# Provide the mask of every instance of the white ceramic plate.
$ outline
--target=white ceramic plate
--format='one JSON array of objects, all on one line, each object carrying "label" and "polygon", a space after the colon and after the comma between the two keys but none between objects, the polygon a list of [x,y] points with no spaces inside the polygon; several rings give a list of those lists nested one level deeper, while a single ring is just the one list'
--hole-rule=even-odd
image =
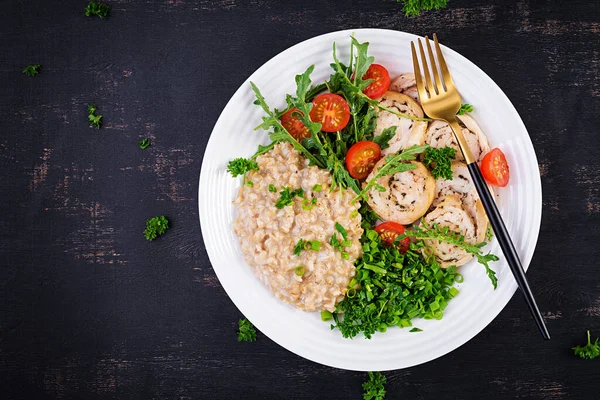
[{"label": "white ceramic plate", "polygon": [[[413,324],[424,331],[410,334],[407,329],[390,328],[385,334],[375,334],[371,341],[361,337],[345,339],[327,323],[321,321],[319,313],[306,313],[276,300],[254,275],[251,269],[245,262],[232,226],[236,213],[232,203],[242,179],[232,179],[226,171],[227,162],[236,157],[250,157],[259,145],[269,143],[266,132],[253,130],[260,122],[263,111],[253,104],[254,96],[248,81],[256,82],[271,107],[285,108],[285,93],[295,93],[294,76],[314,64],[313,82],[323,82],[331,73],[332,43],[337,42],[339,59],[346,61],[349,56],[349,36],[353,33],[360,42],[370,41],[369,54],[375,56],[375,62],[387,66],[392,77],[402,72],[413,71],[409,43],[418,36],[397,31],[373,29],[359,29],[330,33],[307,40],[284,51],[267,62],[248,78],[236,92],[224,109],[213,130],[203,160],[199,188],[199,211],[204,242],[213,267],[224,289],[238,308],[261,332],[283,347],[305,358],[326,365],[344,369],[363,371],[382,371],[409,367],[435,359],[457,348],[472,338],[492,321],[507,304],[517,287],[496,241],[487,247],[502,259],[492,265],[499,279],[498,288],[494,290],[482,266],[473,261],[460,268],[465,281],[459,286],[460,294],[450,302],[441,321],[414,320]],[[487,75],[471,62],[451,49],[444,47],[443,51],[455,82],[463,97],[463,101],[475,105],[474,117],[487,135],[492,147],[500,147],[506,155],[511,169],[510,185],[498,191],[499,207],[525,268],[531,260],[539,232],[541,213],[541,183],[535,152],[525,127],[514,107],[502,91]]]}]

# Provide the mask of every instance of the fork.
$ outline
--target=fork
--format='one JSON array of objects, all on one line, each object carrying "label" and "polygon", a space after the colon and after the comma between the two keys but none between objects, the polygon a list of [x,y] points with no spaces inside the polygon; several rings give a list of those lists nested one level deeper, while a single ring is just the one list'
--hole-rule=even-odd
[{"label": "fork", "polygon": [[[420,38],[418,41],[419,50],[423,66],[424,82],[421,73],[421,69],[414,42],[411,42],[411,46],[415,78],[420,101],[426,114],[431,118],[447,121],[453,131],[489,220],[505,257],[518,285],[525,297],[526,302],[542,335],[546,339],[550,339],[550,336],[530,288],[516,250],[493,198],[485,182],[478,165],[472,154],[456,118],[456,114],[461,106],[461,97],[455,86],[442,53],[436,34],[433,34],[434,44],[441,74],[438,71],[429,38],[425,36],[425,41],[430,62],[429,64]],[[429,68],[430,63],[433,79],[432,79]]]}]

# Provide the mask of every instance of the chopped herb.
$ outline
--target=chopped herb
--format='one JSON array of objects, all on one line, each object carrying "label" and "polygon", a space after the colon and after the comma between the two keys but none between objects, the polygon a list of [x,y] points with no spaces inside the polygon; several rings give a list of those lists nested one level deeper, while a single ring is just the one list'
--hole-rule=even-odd
[{"label": "chopped herb", "polygon": [[419,16],[422,11],[438,10],[447,6],[447,0],[396,0],[404,5],[402,10],[407,17],[414,17]]},{"label": "chopped herb", "polygon": [[228,163],[227,170],[234,178],[238,176],[243,175],[250,171],[259,169],[257,162],[253,160],[244,158],[236,158]]},{"label": "chopped herb", "polygon": [[489,243],[491,241],[494,235],[493,229],[491,225],[492,224],[488,224],[486,231],[486,239]]},{"label": "chopped herb", "polygon": [[379,145],[380,149],[383,150],[388,148],[389,146],[388,142],[393,138],[395,134],[396,126],[390,126],[392,127],[385,128],[381,133],[381,134],[373,137],[373,142],[374,142]]},{"label": "chopped herb", "polygon": [[574,354],[584,359],[593,359],[600,356],[600,349],[599,338],[597,338],[593,344],[591,341],[590,332],[588,329],[587,334],[588,340],[586,346],[577,346],[572,348]]},{"label": "chopped herb", "polygon": [[40,73],[42,68],[41,64],[33,64],[35,65],[30,65],[26,67],[23,71],[23,73],[31,77],[32,77]]},{"label": "chopped herb", "polygon": [[303,210],[309,210],[313,209],[317,202],[317,199],[315,198],[310,198],[312,199],[306,198],[302,200],[302,206]]},{"label": "chopped herb", "polygon": [[249,180],[247,180],[246,183],[247,186],[252,188],[253,186],[253,181]]},{"label": "chopped herb", "polygon": [[277,191],[276,187],[272,184],[269,184],[268,190],[273,193],[277,192]]},{"label": "chopped herb", "polygon": [[386,377],[380,372],[368,372],[368,380],[362,384],[363,392],[363,400],[384,400],[386,393],[385,387],[386,381]]},{"label": "chopped herb", "polygon": [[462,104],[458,112],[457,111],[457,115],[463,115],[470,112],[473,112],[473,106],[469,104]]},{"label": "chopped herb", "polygon": [[150,139],[146,138],[138,142],[138,146],[142,149],[144,149],[148,148],[151,144]]},{"label": "chopped herb", "polygon": [[329,321],[333,319],[331,312],[330,312],[326,310],[322,310],[324,311],[321,311],[321,317],[322,321]]},{"label": "chopped herb", "polygon": [[279,209],[283,209],[286,206],[292,205],[294,201],[293,201],[295,196],[302,197],[304,196],[304,190],[301,188],[291,191],[290,187],[283,187],[280,192],[280,198],[276,200],[275,206]]},{"label": "chopped herb", "polygon": [[412,333],[413,332],[422,332],[422,329],[415,327],[410,330],[408,331]]},{"label": "chopped herb", "polygon": [[453,176],[452,165],[452,161],[456,154],[456,149],[447,146],[442,148],[435,148],[429,147],[425,152],[423,160],[424,165],[430,167],[432,176],[436,179],[442,178],[446,180],[452,180]]},{"label": "chopped herb", "polygon": [[146,228],[144,231],[145,238],[150,241],[155,239],[158,236],[164,234],[169,226],[168,220],[163,216],[158,216],[147,220],[146,224]]},{"label": "chopped herb", "polygon": [[97,115],[95,114],[97,109],[97,107],[93,105],[88,105],[88,119],[90,123],[91,126],[94,126],[99,129],[102,121],[102,115]]},{"label": "chopped herb", "polygon": [[239,326],[239,331],[237,332],[238,338],[238,342],[245,342],[256,341],[257,334],[256,330],[249,320],[245,319],[240,319],[238,324]]},{"label": "chopped herb", "polygon": [[350,214],[350,218],[354,218],[358,216],[359,214],[358,210],[353,210]]},{"label": "chopped herb", "polygon": [[95,15],[101,18],[102,19],[107,16],[108,13],[111,7],[103,3],[94,1],[92,1],[86,6],[85,11],[85,15],[89,17]]},{"label": "chopped herb", "polygon": [[322,185],[320,184],[315,184],[312,189],[315,192],[321,192],[322,190]]},{"label": "chopped herb", "polygon": [[321,248],[322,243],[320,241],[316,240],[309,240],[299,239],[299,240],[296,245],[293,252],[294,255],[300,256],[302,250],[308,250],[319,251]]},{"label": "chopped herb", "polygon": [[299,266],[294,269],[295,276],[296,275],[300,277],[301,277],[305,274],[305,270],[304,266]]}]

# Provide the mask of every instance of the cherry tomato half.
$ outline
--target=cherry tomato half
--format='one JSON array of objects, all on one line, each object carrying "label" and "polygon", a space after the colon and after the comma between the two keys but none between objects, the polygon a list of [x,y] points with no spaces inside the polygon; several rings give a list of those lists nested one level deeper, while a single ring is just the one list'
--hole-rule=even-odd
[{"label": "cherry tomato half", "polygon": [[[404,233],[404,226],[398,223],[389,221],[376,226],[375,231],[379,234],[381,239],[387,246],[391,247],[395,240],[397,236]],[[397,245],[398,250],[404,254],[408,249],[410,244],[410,239],[407,237],[399,241]]]},{"label": "cherry tomato half", "polygon": [[345,160],[347,169],[352,177],[356,179],[366,179],[375,165],[381,158],[381,150],[379,145],[371,141],[361,141],[354,144],[349,150],[346,155],[346,159]]},{"label": "cherry tomato half", "polygon": [[350,117],[350,111],[349,106],[345,99],[337,94],[327,93],[317,96],[313,101],[313,107],[309,114],[312,121],[322,124],[321,130],[324,132],[335,132],[341,130],[348,124]]},{"label": "cherry tomato half", "polygon": [[298,108],[292,108],[282,115],[281,119],[281,123],[283,126],[290,134],[295,139],[300,142],[305,138],[309,138],[311,134],[307,127],[301,122],[297,115],[292,115],[295,113],[302,114]]},{"label": "cherry tomato half", "polygon": [[371,64],[371,65],[365,74],[362,78],[364,80],[370,79],[374,79],[374,82],[373,82],[363,90],[364,94],[368,96],[369,98],[374,99],[380,98],[389,88],[391,82],[389,73],[386,68],[381,65],[377,64]]},{"label": "cherry tomato half", "polygon": [[509,171],[509,167],[504,154],[500,149],[496,148],[485,155],[481,163],[481,171],[484,178],[487,182],[495,186],[504,187],[508,184],[510,175]]}]

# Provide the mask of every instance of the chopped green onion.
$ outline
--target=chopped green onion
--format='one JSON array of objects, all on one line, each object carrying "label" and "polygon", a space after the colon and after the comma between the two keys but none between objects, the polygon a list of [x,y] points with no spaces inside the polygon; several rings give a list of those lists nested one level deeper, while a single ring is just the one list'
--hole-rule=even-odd
[{"label": "chopped green onion", "polygon": [[345,240],[341,242],[341,245],[344,247],[350,247],[352,244],[353,243],[349,240]]},{"label": "chopped green onion", "polygon": [[448,292],[451,297],[456,297],[457,294],[458,296],[459,291],[455,287],[451,287]]},{"label": "chopped green onion", "polygon": [[321,242],[317,240],[312,240],[314,241],[310,241],[311,246],[311,250],[315,251],[319,251],[321,248]]},{"label": "chopped green onion", "polygon": [[455,278],[454,280],[458,283],[462,283],[464,281],[464,277],[460,274],[456,274]]},{"label": "chopped green onion", "polygon": [[312,189],[315,192],[321,192],[322,190],[322,185],[320,184],[315,184]]},{"label": "chopped green onion", "polygon": [[329,321],[333,319],[332,313],[326,310],[322,310],[324,311],[321,311],[321,317],[322,321]]},{"label": "chopped green onion", "polygon": [[304,266],[299,266],[294,269],[295,276],[296,275],[300,277],[301,277],[305,274],[305,270]]},{"label": "chopped green onion", "polygon": [[356,289],[352,288],[351,288],[347,290],[346,297],[351,298],[355,297],[356,293]]},{"label": "chopped green onion", "polygon": [[422,332],[422,329],[415,327],[413,328],[408,332]]},{"label": "chopped green onion", "polygon": [[273,193],[277,192],[277,188],[272,184],[271,185],[270,183],[268,188],[269,192],[273,192]]},{"label": "chopped green onion", "polygon": [[359,212],[356,210],[352,211],[350,214],[350,218],[354,218],[358,216]]},{"label": "chopped green onion", "polygon": [[305,210],[311,210],[316,205],[317,201],[317,199],[315,198],[310,199],[308,198],[304,198],[302,202],[302,208]]},{"label": "chopped green onion", "polygon": [[253,181],[249,180],[247,182],[246,180],[246,185],[252,188],[253,186]]},{"label": "chopped green onion", "polygon": [[345,252],[341,252],[341,257],[345,260],[349,260],[349,253]]}]

